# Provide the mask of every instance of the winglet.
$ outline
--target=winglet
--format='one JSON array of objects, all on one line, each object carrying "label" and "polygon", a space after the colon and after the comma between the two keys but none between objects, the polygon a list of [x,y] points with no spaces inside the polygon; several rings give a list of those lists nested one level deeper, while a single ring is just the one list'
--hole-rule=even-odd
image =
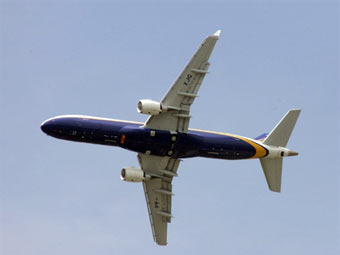
[{"label": "winglet", "polygon": [[221,30],[217,30],[213,35],[217,37],[219,37],[221,33]]}]

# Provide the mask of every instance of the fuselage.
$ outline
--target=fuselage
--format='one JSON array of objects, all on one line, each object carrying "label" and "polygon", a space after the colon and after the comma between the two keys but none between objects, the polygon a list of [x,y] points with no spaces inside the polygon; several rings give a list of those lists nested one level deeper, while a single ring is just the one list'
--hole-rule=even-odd
[{"label": "fuselage", "polygon": [[259,142],[252,139],[230,134],[194,129],[189,129],[188,133],[173,132],[169,131],[148,129],[143,127],[144,123],[103,118],[79,115],[65,115],[52,118],[42,123],[41,127],[42,131],[51,136],[61,139],[72,141],[115,146],[136,152],[160,156],[167,156],[176,158],[203,157],[225,159],[240,159],[259,158],[267,156],[268,152],[267,148]]}]

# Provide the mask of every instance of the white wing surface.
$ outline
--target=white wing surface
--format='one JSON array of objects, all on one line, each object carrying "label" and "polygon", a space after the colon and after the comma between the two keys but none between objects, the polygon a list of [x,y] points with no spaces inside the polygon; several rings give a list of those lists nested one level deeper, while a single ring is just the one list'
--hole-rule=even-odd
[{"label": "white wing surface", "polygon": [[145,127],[153,129],[167,130],[176,132],[187,132],[189,124],[190,114],[190,107],[197,96],[198,91],[203,80],[208,71],[209,65],[209,58],[219,37],[221,31],[219,29],[217,32],[209,36],[204,40],[199,48],[162,100],[162,105],[169,107],[170,110],[162,113],[158,115],[150,116],[146,122]]},{"label": "white wing surface", "polygon": [[174,176],[177,176],[177,171],[180,160],[174,158],[148,155],[139,153],[138,158],[141,169],[147,174],[153,176],[152,179],[143,182],[143,185],[146,199],[153,237],[156,243],[160,245],[167,245],[167,224],[170,223],[172,215],[171,213],[172,185],[171,183]]}]

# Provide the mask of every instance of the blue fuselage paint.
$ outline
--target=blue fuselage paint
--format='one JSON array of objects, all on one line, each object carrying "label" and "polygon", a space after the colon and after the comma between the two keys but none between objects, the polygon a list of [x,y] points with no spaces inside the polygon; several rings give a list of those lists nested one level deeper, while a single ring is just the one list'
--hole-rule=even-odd
[{"label": "blue fuselage paint", "polygon": [[169,156],[177,158],[199,157],[204,157],[226,159],[246,159],[254,157],[256,153],[256,148],[246,141],[237,137],[195,130],[191,130],[187,133],[172,133],[168,131],[144,128],[142,123],[105,119],[86,117],[58,117],[45,121],[40,128],[47,134],[54,137],[65,140],[114,146],[118,146],[136,152],[160,156]]}]

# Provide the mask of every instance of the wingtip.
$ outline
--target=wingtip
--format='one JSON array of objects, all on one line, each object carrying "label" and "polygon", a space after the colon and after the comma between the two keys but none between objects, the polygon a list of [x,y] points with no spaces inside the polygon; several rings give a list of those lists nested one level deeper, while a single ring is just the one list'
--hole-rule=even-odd
[{"label": "wingtip", "polygon": [[221,33],[221,30],[217,30],[214,34],[214,36],[219,37]]}]

